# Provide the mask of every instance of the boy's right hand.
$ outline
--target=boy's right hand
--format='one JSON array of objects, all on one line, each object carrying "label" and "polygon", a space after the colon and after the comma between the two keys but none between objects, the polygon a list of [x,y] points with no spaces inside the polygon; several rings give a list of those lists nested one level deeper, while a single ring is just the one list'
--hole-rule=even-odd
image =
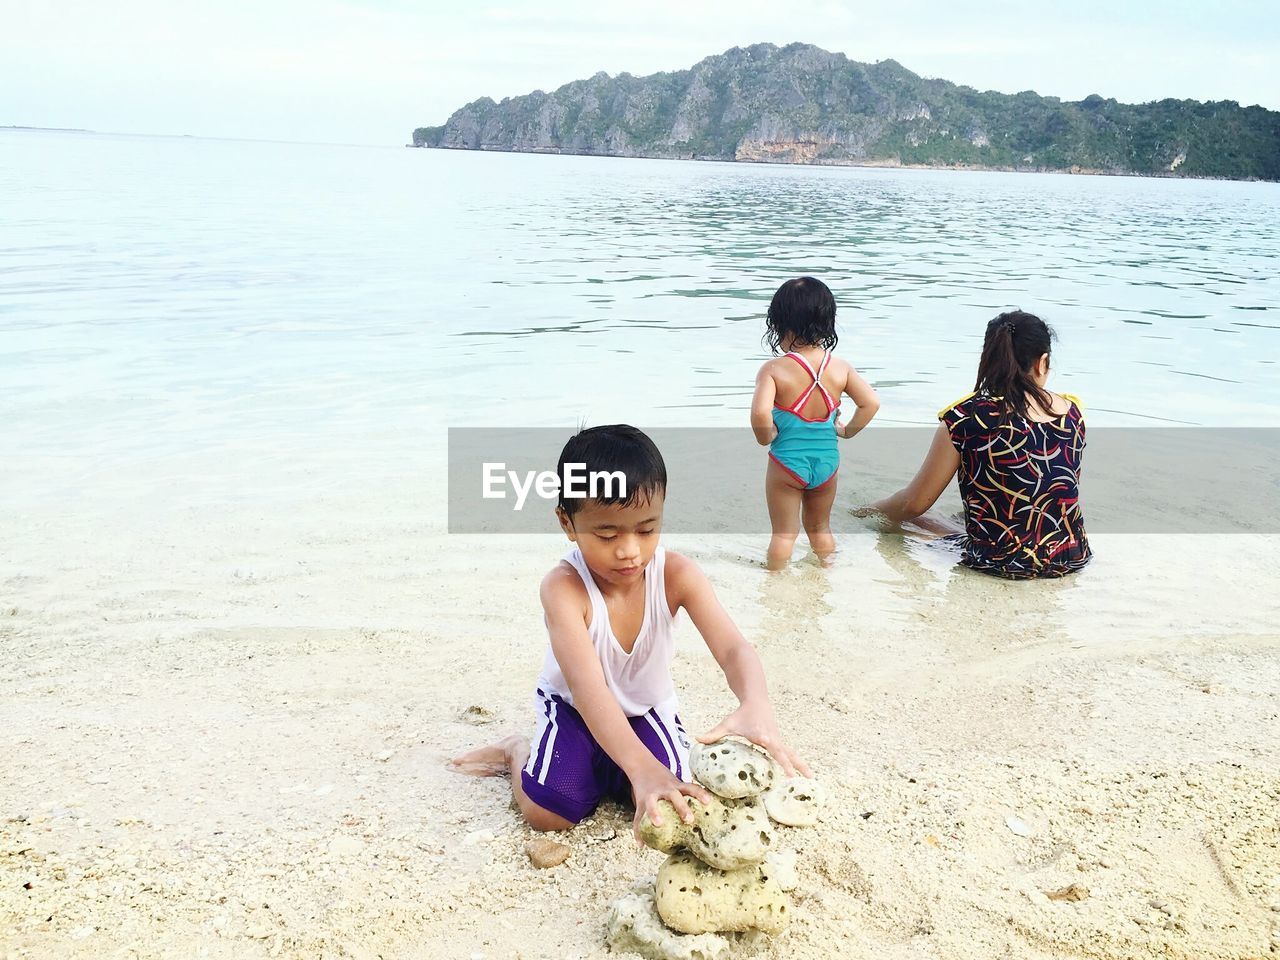
[{"label": "boy's right hand", "polygon": [[685,824],[693,821],[693,813],[685,797],[694,797],[704,804],[712,803],[710,794],[698,784],[682,781],[673,775],[669,769],[655,759],[639,773],[630,778],[636,807],[633,829],[637,842],[641,842],[639,834],[640,823],[646,814],[654,825],[661,825],[663,821],[658,809],[658,802],[664,799],[670,801]]}]

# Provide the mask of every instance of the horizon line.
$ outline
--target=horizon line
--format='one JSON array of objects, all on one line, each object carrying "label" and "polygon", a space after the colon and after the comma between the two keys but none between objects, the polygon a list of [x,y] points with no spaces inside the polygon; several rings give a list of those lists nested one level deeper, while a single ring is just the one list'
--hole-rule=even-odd
[{"label": "horizon line", "polygon": [[0,124],[0,131],[54,132],[59,133],[87,134],[101,136],[141,137],[212,140],[218,141],[305,145],[366,147],[392,147],[391,143],[352,142],[293,140],[237,136],[226,136],[184,133],[135,132],[98,130],[86,128],[49,127],[21,124]]}]

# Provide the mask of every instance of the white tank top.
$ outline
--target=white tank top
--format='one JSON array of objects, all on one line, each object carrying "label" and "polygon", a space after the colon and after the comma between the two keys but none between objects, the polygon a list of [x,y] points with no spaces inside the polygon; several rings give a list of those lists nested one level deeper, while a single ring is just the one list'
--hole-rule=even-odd
[{"label": "white tank top", "polygon": [[[628,717],[641,716],[654,707],[667,716],[677,710],[677,700],[671,674],[671,665],[674,655],[673,627],[677,619],[670,612],[665,589],[665,549],[660,546],[645,570],[644,613],[641,627],[630,654],[622,649],[613,633],[604,599],[577,547],[563,558],[576,569],[587,590],[591,605],[590,638],[602,667],[605,682]],[[573,696],[549,645],[538,684],[542,690],[556,693],[572,706]]]}]

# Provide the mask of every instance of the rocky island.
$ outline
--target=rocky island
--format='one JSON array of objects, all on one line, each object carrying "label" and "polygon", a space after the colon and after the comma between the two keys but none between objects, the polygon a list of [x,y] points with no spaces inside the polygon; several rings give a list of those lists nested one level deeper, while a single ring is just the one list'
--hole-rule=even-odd
[{"label": "rocky island", "polygon": [[1029,92],[1001,94],[919,76],[891,59],[867,65],[814,46],[797,43],[782,47],[760,43],[704,59],[690,69],[640,77],[600,73],[547,93],[540,91],[496,102],[486,96],[458,109],[443,125],[414,130],[414,147],[730,161],[855,165],[919,166],[1280,180],[1280,112],[1224,101],[1163,100],[1134,106],[1094,94],[1076,103]]}]

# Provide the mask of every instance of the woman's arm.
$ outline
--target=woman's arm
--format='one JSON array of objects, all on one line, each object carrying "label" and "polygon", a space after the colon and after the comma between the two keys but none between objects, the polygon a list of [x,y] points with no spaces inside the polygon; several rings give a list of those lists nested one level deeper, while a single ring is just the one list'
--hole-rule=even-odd
[{"label": "woman's arm", "polygon": [[740,705],[713,729],[697,738],[701,743],[713,743],[731,734],[740,736],[764,748],[781,766],[786,776],[811,775],[809,768],[790,748],[780,735],[769,698],[763,667],[755,650],[744,638],[718,600],[708,579],[691,559],[667,551],[666,575],[679,605],[684,607],[724,674]]},{"label": "woman's arm", "polygon": [[856,406],[856,411],[853,417],[839,429],[839,435],[846,439],[851,438],[867,426],[879,410],[880,402],[874,389],[850,366],[843,392],[853,400]]},{"label": "woman's arm", "polygon": [[899,523],[916,518],[930,509],[949,485],[959,466],[960,461],[959,454],[952,444],[948,430],[944,424],[939,424],[926,458],[916,475],[906,487],[890,496],[871,505],[870,509],[884,514],[891,522]]},{"label": "woman's arm", "polygon": [[697,784],[683,783],[647,749],[634,732],[617,700],[606,684],[602,668],[585,625],[583,601],[575,572],[558,568],[544,579],[540,590],[553,653],[573,695],[573,704],[598,744],[626,775],[635,793],[637,825],[646,812],[657,826],[662,822],[657,807],[658,800],[668,799],[685,822],[693,818],[684,796],[693,796],[710,803],[709,795]]},{"label": "woman's arm", "polygon": [[755,390],[752,401],[750,421],[757,443],[767,447],[776,436],[777,431],[772,416],[772,411],[776,397],[776,385],[766,363],[757,374]]}]

